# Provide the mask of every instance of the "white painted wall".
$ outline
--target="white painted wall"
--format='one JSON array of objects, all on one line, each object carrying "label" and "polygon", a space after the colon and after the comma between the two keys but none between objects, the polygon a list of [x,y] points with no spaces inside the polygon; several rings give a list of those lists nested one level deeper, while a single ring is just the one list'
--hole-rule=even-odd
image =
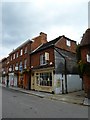
[{"label": "white painted wall", "polygon": [[[80,79],[79,75],[67,75],[67,90],[68,92],[75,92],[76,91],[82,90],[82,80]],[[61,74],[56,74],[54,75],[54,92],[55,92],[55,94],[62,94],[62,79],[63,79],[63,85],[64,87],[63,88],[64,88],[64,94],[66,90],[66,88],[65,88],[65,75],[63,75],[63,78]],[[58,82],[58,81],[60,81]],[[57,84],[58,83],[58,84]]]},{"label": "white painted wall", "polygon": [[17,77],[18,76],[14,75],[14,86],[17,87]]},{"label": "white painted wall", "polygon": [[65,92],[65,84],[64,75],[63,78],[61,74],[55,74],[54,77],[54,90],[55,94],[62,94],[62,78],[63,80],[64,90]]},{"label": "white painted wall", "polygon": [[79,76],[80,75],[67,75],[67,86],[68,92],[79,91],[77,90],[82,90],[82,81]]}]

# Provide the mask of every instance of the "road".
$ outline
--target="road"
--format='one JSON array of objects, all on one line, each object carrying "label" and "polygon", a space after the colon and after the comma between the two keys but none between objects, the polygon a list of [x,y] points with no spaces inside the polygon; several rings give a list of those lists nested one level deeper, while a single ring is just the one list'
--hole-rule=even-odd
[{"label": "road", "polygon": [[67,103],[59,101],[47,99],[45,98],[41,98],[36,96],[23,93],[19,92],[20,91],[15,91],[8,88],[2,88],[2,117],[5,118],[88,118],[88,107],[74,104]]}]

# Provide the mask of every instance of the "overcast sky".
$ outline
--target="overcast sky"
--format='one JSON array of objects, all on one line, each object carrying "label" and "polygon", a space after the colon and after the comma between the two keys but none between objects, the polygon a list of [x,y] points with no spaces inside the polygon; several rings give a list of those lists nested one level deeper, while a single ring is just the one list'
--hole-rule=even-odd
[{"label": "overcast sky", "polygon": [[0,28],[3,27],[0,30],[0,59],[4,57],[7,57],[10,52],[17,47],[27,40],[32,38],[38,36],[40,32],[44,32],[48,35],[47,36],[48,41],[52,40],[59,36],[64,35],[69,38],[74,40],[78,42],[76,43],[80,42],[82,36],[85,31],[88,27],[88,0],[28,0],[15,0],[15,2],[11,0],[2,0],[2,1],[0,4],[0,10],[2,14],[0,14]]}]

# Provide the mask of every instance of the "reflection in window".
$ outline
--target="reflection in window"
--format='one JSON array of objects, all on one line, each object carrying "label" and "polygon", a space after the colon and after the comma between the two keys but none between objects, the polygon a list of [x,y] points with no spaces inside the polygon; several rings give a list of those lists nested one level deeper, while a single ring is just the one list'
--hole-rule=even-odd
[{"label": "reflection in window", "polygon": [[37,85],[46,86],[52,86],[52,73],[50,72],[43,72],[45,73],[40,73],[36,74],[36,83]]}]

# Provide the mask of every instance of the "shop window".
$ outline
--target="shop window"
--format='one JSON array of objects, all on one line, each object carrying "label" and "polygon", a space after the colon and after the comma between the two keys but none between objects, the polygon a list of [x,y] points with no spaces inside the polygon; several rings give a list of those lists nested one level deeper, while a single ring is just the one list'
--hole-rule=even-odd
[{"label": "shop window", "polygon": [[50,72],[46,72],[44,73],[40,73],[36,74],[36,84],[42,86],[52,86],[52,73]]}]

